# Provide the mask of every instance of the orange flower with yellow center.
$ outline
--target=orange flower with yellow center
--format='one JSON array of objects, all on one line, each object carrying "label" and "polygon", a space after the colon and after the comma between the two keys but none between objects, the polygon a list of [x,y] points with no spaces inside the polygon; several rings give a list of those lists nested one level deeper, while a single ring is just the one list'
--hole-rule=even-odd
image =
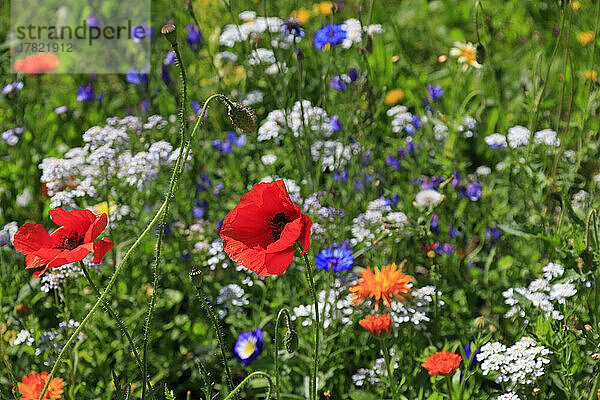
[{"label": "orange flower with yellow center", "polygon": [[392,323],[392,319],[390,314],[385,314],[383,315],[369,315],[363,319],[359,321],[359,324],[366,329],[373,333],[375,330],[379,336],[380,332],[383,330],[387,331]]},{"label": "orange flower with yellow center", "polygon": [[402,269],[394,263],[393,264],[381,267],[367,268],[362,271],[360,280],[349,289],[353,298],[354,304],[359,304],[364,300],[372,297],[375,301],[375,310],[377,311],[379,307],[379,300],[383,299],[384,303],[389,307],[391,305],[390,300],[394,295],[400,299],[410,296],[409,292],[411,288],[407,285],[414,279],[412,277],[403,273]]},{"label": "orange flower with yellow center", "polygon": [[[46,371],[39,374],[37,372],[33,372],[23,377],[22,381],[17,383],[18,389],[21,396],[21,400],[38,400],[48,379],[49,375]],[[62,378],[52,378],[43,398],[44,400],[55,399],[60,399],[64,392],[63,388],[64,382]]]},{"label": "orange flower with yellow center", "polygon": [[583,46],[590,44],[594,39],[594,32],[590,31],[586,31],[588,32],[582,32],[577,34],[577,39]]},{"label": "orange flower with yellow center", "polygon": [[393,105],[397,104],[400,100],[402,100],[404,96],[404,92],[400,89],[393,89],[386,93],[384,100],[385,103],[389,105]]},{"label": "orange flower with yellow center", "polygon": [[56,69],[60,64],[60,62],[56,56],[52,53],[40,53],[28,56],[25,58],[16,60],[13,66],[14,70],[18,72],[22,72],[28,74],[38,74],[47,72]]}]

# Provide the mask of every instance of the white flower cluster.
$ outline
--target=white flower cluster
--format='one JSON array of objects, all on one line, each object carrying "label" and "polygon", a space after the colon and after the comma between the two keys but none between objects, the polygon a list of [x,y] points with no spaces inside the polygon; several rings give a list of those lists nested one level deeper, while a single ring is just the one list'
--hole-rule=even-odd
[{"label": "white flower cluster", "polygon": [[469,138],[477,135],[477,123],[475,119],[473,117],[469,116],[464,116],[462,119],[461,123],[458,127],[457,129],[459,133],[460,133],[465,137]]},{"label": "white flower cluster", "polygon": [[[375,239],[384,232],[385,228],[382,219],[387,219],[394,223],[397,228],[401,228],[408,223],[408,219],[404,213],[397,211],[393,212],[388,200],[381,198],[369,202],[367,209],[364,213],[359,214],[353,221],[353,225],[351,230],[352,234],[351,245],[355,246],[359,243],[364,243],[365,246],[370,246]],[[391,236],[392,232],[390,229],[389,233]]]},{"label": "white flower cluster", "polygon": [[376,24],[365,26],[363,27],[358,19],[352,18],[351,19],[345,20],[342,24],[342,28],[346,33],[346,37],[341,43],[341,47],[347,49],[351,47],[354,43],[360,43],[362,40],[362,33],[364,32],[371,36],[375,34],[380,34],[384,32],[383,28],[380,24]]},{"label": "white flower cluster", "polygon": [[521,400],[519,396],[516,393],[512,392],[508,392],[497,397],[497,400]]},{"label": "white flower cluster", "polygon": [[[239,18],[244,21],[242,24],[228,24],[223,28],[219,38],[219,44],[228,47],[233,47],[236,43],[264,37],[265,32],[278,33],[282,32],[283,28],[283,20],[277,17],[258,17],[254,11],[245,11],[239,14]],[[272,40],[271,44],[275,47],[287,48],[292,42],[298,43],[302,38],[291,34],[281,34]]]},{"label": "white flower cluster", "polygon": [[[495,133],[490,135],[485,138],[485,142],[493,149],[502,149],[507,147],[507,138],[508,140],[508,144],[511,148],[515,148],[527,146],[529,144],[530,132],[528,128],[520,125],[517,125],[508,129],[507,137],[499,133]],[[535,144],[543,144],[547,146],[552,146],[556,147],[560,146],[560,142],[555,131],[551,129],[545,129],[535,132],[533,142]]]},{"label": "white flower cluster", "polygon": [[95,126],[87,130],[83,135],[84,146],[70,149],[62,158],[44,158],[39,167],[42,171],[41,180],[45,185],[51,198],[50,208],[63,207],[78,208],[77,198],[86,197],[95,198],[108,181],[115,178],[122,179],[126,184],[137,187],[138,192],[149,186],[151,181],[157,179],[160,166],[172,164],[178,156],[179,149],[174,149],[166,140],[146,145],[147,150],[133,154],[128,148],[130,144],[128,129],[139,131],[143,129],[163,129],[167,122],[158,116],[151,116],[144,125],[138,117],[108,118],[106,127]]},{"label": "white flower cluster", "polygon": [[321,161],[321,167],[323,171],[334,171],[343,168],[352,157],[355,154],[360,153],[360,147],[357,143],[348,145],[345,145],[339,141],[331,140],[325,141],[315,141],[311,147],[311,154],[314,161]]},{"label": "white flower cluster", "polygon": [[392,132],[397,133],[403,132],[407,126],[412,126],[412,114],[408,111],[407,107],[401,105],[397,105],[389,109],[386,113],[386,115],[392,118]]},{"label": "white flower cluster", "polygon": [[442,291],[436,291],[435,286],[427,286],[417,289],[412,289],[410,293],[411,297],[400,300],[392,301],[390,313],[395,326],[408,322],[412,323],[417,329],[425,329],[424,322],[431,321],[427,314],[432,312],[434,297],[437,296],[438,300],[438,306],[442,307],[445,303],[440,298]]},{"label": "white flower cluster", "polygon": [[26,344],[28,346],[32,346],[35,340],[32,335],[32,332],[28,330],[24,329],[22,329],[17,335],[17,336],[14,341],[14,345]]},{"label": "white flower cluster", "polygon": [[264,93],[258,90],[254,90],[249,92],[243,97],[242,104],[248,106],[260,103],[262,103],[264,98]]},{"label": "white flower cluster", "polygon": [[[356,373],[352,375],[352,380],[355,386],[363,386],[366,382],[374,385],[381,384],[385,381],[385,377],[387,376],[387,370],[384,357],[379,357],[381,358],[376,359],[374,363],[372,368],[360,368]],[[398,355],[394,354],[393,349],[392,351],[391,358],[394,362],[394,370],[398,369]]]},{"label": "white flower cluster", "polygon": [[17,231],[19,227],[15,221],[13,221],[6,224],[0,231],[0,248],[6,246],[10,246],[14,240],[14,236]]},{"label": "white flower cluster", "polygon": [[589,199],[589,193],[584,190],[579,190],[579,191],[575,193],[572,197],[571,201],[572,207],[576,209],[585,210],[587,206]]},{"label": "white flower cluster", "polygon": [[490,148],[495,149],[503,149],[507,147],[507,140],[505,136],[499,133],[493,133],[493,134],[486,136],[484,140],[485,142]]},{"label": "white flower cluster", "polygon": [[[333,133],[330,123],[330,118],[325,110],[316,106],[312,106],[311,102],[306,99],[301,102],[297,101],[290,110],[283,110],[277,109],[270,112],[265,120],[258,130],[258,141],[264,141],[276,138],[280,141],[279,135],[284,133],[290,131],[297,137],[306,133],[312,136],[317,135],[328,137]],[[310,132],[304,132],[305,127]]]},{"label": "white flower cluster", "polygon": [[233,313],[241,312],[243,307],[249,304],[248,299],[244,297],[246,292],[237,284],[228,284],[219,290],[219,293],[216,299],[216,304],[222,307],[216,311],[221,319],[224,319],[231,310]]},{"label": "white flower cluster", "polygon": [[[61,288],[66,281],[77,281],[84,275],[78,263],[69,263],[71,264],[66,264],[59,267],[49,269],[41,276],[40,281],[41,285],[40,290],[47,293],[51,290]],[[88,271],[93,270],[100,274],[101,271],[101,267],[92,263],[93,256],[91,254],[82,260]]]},{"label": "white flower cluster", "polygon": [[484,376],[491,373],[496,374],[496,383],[508,383],[509,390],[513,389],[517,384],[524,385],[533,383],[539,377],[544,375],[544,366],[551,361],[546,357],[551,352],[543,346],[538,346],[533,338],[527,337],[522,337],[519,341],[509,348],[498,342],[490,342],[481,347],[480,352],[477,356],[477,360],[480,364]]},{"label": "white flower cluster", "polygon": [[552,280],[563,275],[564,269],[560,264],[550,263],[543,268],[544,276],[531,282],[527,288],[523,287],[511,288],[503,292],[505,299],[505,303],[512,307],[505,315],[506,319],[517,315],[524,319],[526,325],[529,321],[526,316],[524,305],[520,303],[520,299],[515,295],[518,294],[529,300],[534,307],[540,309],[544,314],[547,319],[561,320],[565,317],[559,311],[555,309],[553,302],[560,304],[564,304],[567,298],[574,296],[578,292],[574,284],[570,282],[550,284]]},{"label": "white flower cluster", "polygon": [[[318,297],[318,304],[320,316],[325,330],[335,321],[344,325],[352,324],[351,317],[355,311],[355,307],[345,286],[337,281],[335,290],[323,291],[319,292]],[[295,320],[298,318],[302,318],[301,326],[312,326],[313,304],[307,304],[294,307],[291,314],[291,319]]]},{"label": "white flower cluster", "polygon": [[[68,337],[72,330],[76,329],[81,324],[77,321],[73,320],[69,320],[68,323],[64,321],[60,322],[58,329],[42,332],[37,340],[35,351],[37,357],[48,350],[52,352],[50,354],[58,353],[64,346],[66,342],[66,337]],[[44,365],[47,366],[53,365],[56,359],[53,355],[46,355],[44,358]],[[73,344],[84,338],[81,334],[74,338]]]},{"label": "white flower cluster", "polygon": [[13,146],[17,144],[19,140],[19,136],[26,131],[24,127],[16,127],[7,130],[1,133],[0,136],[9,146]]},{"label": "white flower cluster", "polygon": [[267,74],[271,75],[275,74],[279,72],[287,72],[288,68],[285,62],[280,63],[276,62],[276,59],[273,51],[269,49],[263,48],[259,48],[252,51],[249,57],[249,64],[254,66],[262,64],[267,64],[268,66],[265,71]]},{"label": "white flower cluster", "polygon": [[[223,243],[222,239],[217,239],[209,244],[207,249],[209,258],[206,262],[210,270],[215,270],[219,266],[224,269],[230,266],[230,260],[225,252],[223,247]],[[196,243],[195,248],[199,249],[198,243]]]}]

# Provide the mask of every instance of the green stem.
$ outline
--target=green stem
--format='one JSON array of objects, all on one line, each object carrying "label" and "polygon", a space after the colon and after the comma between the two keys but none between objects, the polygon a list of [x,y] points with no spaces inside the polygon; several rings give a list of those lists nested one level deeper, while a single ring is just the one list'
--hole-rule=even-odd
[{"label": "green stem", "polygon": [[448,393],[448,399],[451,400],[452,400],[452,384],[451,377],[448,373],[445,377]]},{"label": "green stem", "polygon": [[282,308],[279,312],[276,319],[275,328],[275,351],[274,355],[275,367],[275,379],[276,399],[279,400],[280,396],[280,387],[279,383],[280,379],[279,364],[279,360],[278,355],[279,349],[278,345],[279,341],[279,322],[282,315],[284,315],[286,319],[288,330],[291,330],[291,320],[289,312],[286,308]]},{"label": "green stem", "polygon": [[228,365],[225,347],[223,340],[223,336],[220,327],[218,318],[211,307],[207,302],[205,298],[204,294],[201,288],[197,286],[198,296],[201,301],[202,306],[204,307],[215,329],[220,349],[222,361],[224,366],[230,392],[228,398],[235,393],[235,391],[232,377],[231,372]]},{"label": "green stem", "polygon": [[155,261],[153,265],[153,283],[150,301],[148,307],[144,330],[143,345],[143,373],[144,379],[142,387],[142,399],[145,399],[146,389],[146,382],[148,370],[148,345],[150,338],[151,323],[155,304],[156,295],[158,288],[160,269],[160,259],[163,234],[170,203],[181,174],[178,169],[184,150],[185,133],[187,124],[186,120],[187,88],[186,75],[180,52],[177,43],[172,43],[172,48],[176,56],[176,61],[180,71],[181,87],[180,93],[181,97],[179,114],[180,124],[180,149],[177,161],[171,177],[170,182],[165,201],[165,209],[159,221],[159,232],[156,240],[155,249]]},{"label": "green stem", "polygon": [[[305,265],[305,270],[306,278],[308,282],[313,299],[314,305],[314,316],[312,316],[313,320],[314,336],[315,345],[313,359],[313,370],[311,378],[311,382],[310,399],[317,400],[317,380],[319,357],[319,318],[318,301],[313,278],[312,267],[305,251],[303,257]],[[294,245],[298,251],[303,252],[302,246],[298,242]]]},{"label": "green stem", "polygon": [[267,380],[268,384],[268,390],[266,396],[266,400],[270,400],[271,396],[272,386],[273,386],[271,377],[268,373],[261,371],[255,371],[247,376],[237,387],[234,388],[224,400],[228,400],[232,398],[247,382],[255,377],[260,375],[264,376]]},{"label": "green stem", "polygon": [[395,382],[394,377],[394,368],[390,361],[389,356],[389,352],[387,346],[385,342],[385,338],[379,338],[380,342],[383,354],[384,354],[384,360],[386,365],[386,369],[388,380],[389,387],[392,394],[392,399],[395,400],[397,399],[397,394]]},{"label": "green stem", "polygon": [[[125,336],[133,353],[136,362],[143,377],[142,365],[141,361],[133,340],[127,328],[124,323],[115,310],[114,311],[109,302],[106,300],[103,301],[103,305],[108,313],[115,321],[118,327]],[[79,265],[83,273],[91,287],[93,288],[97,296],[101,296],[101,292],[90,276],[89,272],[84,263],[80,260]],[[149,379],[147,383],[149,388],[151,388],[151,384]]]}]

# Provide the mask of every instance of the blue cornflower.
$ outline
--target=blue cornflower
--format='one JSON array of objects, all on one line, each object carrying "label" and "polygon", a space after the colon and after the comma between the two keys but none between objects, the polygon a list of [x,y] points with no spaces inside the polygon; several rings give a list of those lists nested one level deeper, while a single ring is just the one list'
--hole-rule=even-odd
[{"label": "blue cornflower", "polygon": [[330,122],[330,126],[333,131],[337,131],[341,130],[343,126],[339,120],[339,116],[336,114],[332,116]]},{"label": "blue cornflower", "polygon": [[357,68],[353,67],[351,67],[348,71],[348,77],[349,77],[351,82],[355,82],[358,78],[358,72]]},{"label": "blue cornflower", "polygon": [[428,84],[427,87],[429,95],[432,100],[432,101],[436,101],[438,99],[444,94],[444,90],[442,89],[441,85],[436,85]]},{"label": "blue cornflower", "polygon": [[200,179],[202,183],[196,182],[195,184],[198,191],[201,192],[205,191],[208,187],[212,187],[213,185],[212,181],[208,177],[205,172],[200,175]]},{"label": "blue cornflower", "polygon": [[289,17],[281,23],[282,31],[282,35],[293,35],[297,37],[304,37],[304,31],[302,30],[302,26],[300,22],[297,18],[293,17]]},{"label": "blue cornflower", "polygon": [[329,271],[331,267],[333,271],[337,273],[350,270],[352,267],[354,261],[354,257],[352,256],[352,252],[348,245],[344,243],[339,247],[336,243],[330,248],[325,249],[319,252],[315,257],[316,268]]},{"label": "blue cornflower", "polygon": [[317,31],[315,34],[313,42],[315,47],[319,50],[322,50],[327,44],[332,46],[338,44],[346,38],[347,32],[342,28],[342,24],[327,24]]},{"label": "blue cornflower", "polygon": [[333,178],[336,182],[340,180],[344,181],[342,182],[347,182],[348,178],[348,170],[346,169],[344,169],[341,173],[337,171],[334,174]]},{"label": "blue cornflower", "polygon": [[473,182],[469,184],[465,189],[465,187],[461,187],[459,191],[459,193],[461,196],[469,198],[472,201],[476,201],[481,197],[482,193],[482,185],[480,181],[473,181]]},{"label": "blue cornflower", "polygon": [[459,171],[455,170],[454,170],[452,174],[453,175],[451,183],[452,187],[457,188],[455,187],[459,186],[462,181],[461,177],[460,176]]},{"label": "blue cornflower", "polygon": [[143,69],[138,73],[137,69],[133,68],[126,72],[126,78],[127,82],[132,83],[136,85],[140,85],[147,86],[149,81],[147,73]]},{"label": "blue cornflower", "polygon": [[399,194],[395,194],[390,200],[394,205],[397,205],[398,204],[400,200],[400,196]]},{"label": "blue cornflower", "polygon": [[262,353],[263,347],[263,332],[259,327],[255,330],[241,333],[235,343],[233,352],[234,356],[240,360],[244,365],[246,367]]},{"label": "blue cornflower", "polygon": [[95,95],[91,82],[86,86],[80,85],[78,87],[76,101],[79,102],[88,101],[92,101],[95,99]]},{"label": "blue cornflower", "polygon": [[202,38],[202,36],[197,26],[193,24],[188,24],[186,27],[188,33],[186,37],[186,40],[191,49],[195,51],[198,51],[199,44]]},{"label": "blue cornflower", "polygon": [[417,149],[416,145],[411,141],[407,141],[406,144],[406,152],[409,153],[416,151]]},{"label": "blue cornflower", "polygon": [[412,124],[415,129],[419,129],[422,127],[422,123],[421,119],[418,114],[413,114],[412,117]]},{"label": "blue cornflower", "polygon": [[433,214],[430,221],[430,229],[432,233],[438,234],[439,232],[439,226],[438,222],[439,218],[438,214]]},{"label": "blue cornflower", "polygon": [[421,107],[426,111],[433,113],[433,110],[427,98],[428,97],[423,97],[422,101],[422,105]]},{"label": "blue cornflower", "polygon": [[503,232],[497,227],[489,227],[485,229],[485,234],[486,238],[495,240],[499,240],[503,235]]},{"label": "blue cornflower", "polygon": [[151,105],[151,104],[148,98],[143,98],[140,102],[140,107],[142,111],[142,112],[146,112],[150,109]]},{"label": "blue cornflower", "polygon": [[330,87],[334,89],[334,90],[343,91],[347,90],[347,84],[337,75],[333,76],[332,77],[330,83]]},{"label": "blue cornflower", "polygon": [[392,154],[390,153],[384,162],[388,165],[392,167],[398,171],[400,171],[401,168],[399,160]]},{"label": "blue cornflower", "polygon": [[453,225],[450,224],[448,225],[449,237],[452,239],[460,235],[461,232],[458,228],[453,226]]}]

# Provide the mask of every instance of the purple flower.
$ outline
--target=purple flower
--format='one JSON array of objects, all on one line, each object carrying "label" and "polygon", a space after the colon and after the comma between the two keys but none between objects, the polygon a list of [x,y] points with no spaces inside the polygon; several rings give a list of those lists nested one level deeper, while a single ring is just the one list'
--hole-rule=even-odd
[{"label": "purple flower", "polygon": [[91,27],[98,28],[99,30],[100,26],[97,17],[92,14],[89,14],[86,19],[85,22],[86,26]]},{"label": "purple flower", "polygon": [[460,235],[461,231],[456,227],[452,226],[454,225],[449,224],[448,227],[449,233],[449,237],[452,239]]},{"label": "purple flower", "polygon": [[343,91],[347,90],[347,86],[345,82],[337,75],[333,76],[332,77],[330,83],[330,87],[334,89],[334,90]]},{"label": "purple flower", "polygon": [[337,172],[335,172],[333,178],[336,182],[340,180],[340,178],[343,182],[347,182],[348,178],[348,170],[346,169],[344,169],[341,173]]},{"label": "purple flower", "polygon": [[485,231],[485,235],[487,239],[499,240],[503,235],[503,232],[497,227],[487,227]]},{"label": "purple flower", "polygon": [[384,162],[388,165],[394,168],[395,170],[400,171],[400,169],[401,169],[399,160],[392,154],[390,153]]},{"label": "purple flower", "polygon": [[418,114],[413,114],[412,117],[412,124],[415,129],[420,129],[422,125],[422,123],[421,119]]},{"label": "purple flower", "polygon": [[77,102],[92,101],[95,99],[95,95],[91,82],[86,86],[80,85],[78,87],[76,100]]},{"label": "purple flower", "polygon": [[142,69],[139,73],[138,73],[137,69],[133,68],[126,72],[126,78],[127,82],[132,83],[136,85],[140,85],[147,86],[149,81],[147,73]]},{"label": "purple flower", "polygon": [[356,68],[352,67],[348,70],[348,77],[349,77],[351,82],[355,82],[358,78],[358,71]]},{"label": "purple flower", "polygon": [[135,25],[131,26],[131,36],[134,43],[138,43],[147,38],[152,38],[154,32],[154,28],[149,27],[145,22],[137,26]]},{"label": "purple flower", "polygon": [[262,353],[263,349],[263,332],[259,327],[255,330],[241,333],[235,343],[233,352],[234,356],[240,360],[244,365],[246,367]]},{"label": "purple flower", "polygon": [[341,130],[343,126],[339,120],[339,116],[336,114],[332,116],[330,122],[330,126],[333,131],[337,131]]},{"label": "purple flower", "polygon": [[481,197],[482,193],[482,185],[480,181],[474,181],[468,185],[467,188],[461,187],[459,193],[461,196],[469,198],[472,201],[476,201]]},{"label": "purple flower", "polygon": [[193,24],[188,24],[186,27],[188,33],[186,37],[186,40],[191,49],[198,52],[199,44],[201,42],[202,36],[197,26]]},{"label": "purple flower", "polygon": [[59,115],[62,114],[66,113],[68,111],[68,107],[65,105],[61,106],[60,106],[54,109],[55,114]]},{"label": "purple flower", "polygon": [[422,101],[422,105],[421,107],[426,111],[433,113],[433,110],[427,98],[428,97],[423,97]]},{"label": "purple flower", "polygon": [[413,141],[407,141],[406,144],[406,152],[409,153],[416,151],[417,148]]},{"label": "purple flower", "polygon": [[428,84],[427,87],[429,95],[432,101],[436,101],[438,99],[444,94],[444,90],[442,89],[441,85],[437,85],[435,86],[431,84]]},{"label": "purple flower", "polygon": [[146,112],[150,109],[151,105],[150,101],[146,98],[143,98],[140,103],[140,107],[142,111],[142,112]]},{"label": "purple flower", "polygon": [[299,20],[293,17],[289,17],[281,23],[282,31],[282,35],[292,35],[298,37],[304,37],[304,31],[302,30],[302,26]]},{"label": "purple flower", "polygon": [[163,61],[163,65],[172,65],[175,63],[176,59],[176,55],[174,51],[173,50],[169,50],[166,55]]},{"label": "purple flower", "polygon": [[225,183],[224,182],[220,182],[216,184],[213,191],[213,194],[217,196],[220,195],[221,190],[225,187]]},{"label": "purple flower", "polygon": [[460,184],[462,180],[458,171],[454,169],[453,174],[452,180],[451,182],[451,186],[455,188],[460,185]]},{"label": "purple flower", "polygon": [[432,233],[438,234],[439,232],[439,227],[438,222],[439,218],[438,214],[433,214],[430,221],[430,229]]}]

